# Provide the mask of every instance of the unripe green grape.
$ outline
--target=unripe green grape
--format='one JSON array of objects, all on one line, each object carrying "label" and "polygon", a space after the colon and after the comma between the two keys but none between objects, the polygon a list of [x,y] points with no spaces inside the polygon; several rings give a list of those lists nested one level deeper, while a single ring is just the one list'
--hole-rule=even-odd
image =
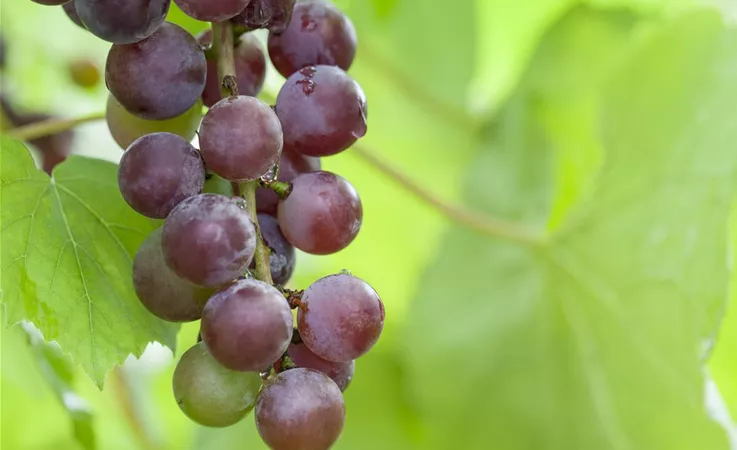
[{"label": "unripe green grape", "polygon": [[225,427],[235,424],[243,418],[254,408],[261,385],[261,379],[259,373],[234,371],[221,366],[211,355],[203,343],[202,341],[185,352],[176,367],[173,378],[173,389],[175,398],[181,410],[192,420],[204,426],[213,427]]},{"label": "unripe green grape", "polygon": [[137,117],[125,110],[113,96],[109,94],[106,112],[106,119],[111,135],[120,147],[125,150],[135,140],[145,135],[157,132],[167,132],[179,135],[189,142],[194,138],[202,118],[202,102],[198,101],[188,110],[180,116],[165,120],[148,120]]}]

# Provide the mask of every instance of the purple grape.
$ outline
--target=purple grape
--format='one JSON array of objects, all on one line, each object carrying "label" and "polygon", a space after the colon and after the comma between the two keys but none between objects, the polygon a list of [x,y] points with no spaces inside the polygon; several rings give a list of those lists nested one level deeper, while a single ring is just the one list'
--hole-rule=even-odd
[{"label": "purple grape", "polygon": [[131,44],[142,40],[150,36],[161,27],[169,10],[170,0],[75,0],[75,9],[82,23],[91,33],[104,40],[117,44]]},{"label": "purple grape", "polygon": [[224,366],[233,370],[250,371],[261,371],[266,369],[279,359],[288,347],[293,333],[293,320],[289,304],[281,293],[271,285],[254,279],[241,279],[211,297],[204,309],[201,324],[201,334],[204,342],[214,357]]},{"label": "purple grape", "polygon": [[353,377],[355,369],[355,361],[343,362],[332,362],[321,358],[313,353],[307,346],[302,343],[297,344],[291,343],[287,351],[288,355],[297,367],[312,369],[322,372],[333,380],[343,393],[347,389]]},{"label": "purple grape", "polygon": [[108,55],[106,67],[106,82],[109,90],[123,107],[136,116],[150,120],[161,120],[173,118],[186,112],[197,102],[203,91],[205,85],[207,66],[204,53],[194,37],[178,26],[170,23],[164,23],[153,35],[137,43],[125,45],[113,45]]},{"label": "purple grape", "polygon": [[337,66],[346,71],[350,68],[356,53],[357,39],[355,28],[349,18],[333,5],[322,0],[314,0],[296,3],[290,24],[281,34],[270,33],[268,40],[268,49],[271,60],[275,67],[284,77],[288,77],[301,68],[313,65],[324,65]]},{"label": "purple grape", "polygon": [[219,364],[212,356],[203,344],[197,344],[183,354],[175,369],[173,377],[173,390],[178,406],[192,420],[202,425],[212,427],[226,427],[237,423],[254,408],[261,385],[261,379],[258,373],[232,371]]},{"label": "purple grape", "polygon": [[343,249],[352,242],[360,230],[363,216],[361,203],[357,193],[351,184],[343,178],[330,172],[319,171],[299,175],[292,182],[293,188],[288,197],[280,201],[278,207],[278,221],[283,234],[290,243],[304,252],[321,255],[334,253]]},{"label": "purple grape", "polygon": [[197,20],[209,22],[220,22],[231,18],[237,15],[245,9],[250,0],[173,0],[184,13]]},{"label": "purple grape", "polygon": [[237,25],[243,26],[250,30],[266,28],[273,32],[280,33],[286,28],[290,21],[296,0],[251,0],[247,7],[238,15],[230,20]]},{"label": "purple grape", "polygon": [[256,243],[255,229],[246,211],[241,206],[243,201],[215,194],[201,194],[187,198],[174,208],[167,218],[163,229],[162,246],[166,263],[175,274],[197,285],[215,288],[231,281],[242,275],[252,260]]},{"label": "purple grape", "polygon": [[166,120],[146,120],[132,114],[122,107],[112,95],[108,95],[106,111],[106,121],[112,137],[122,149],[126,149],[135,140],[145,135],[158,132],[167,132],[179,135],[187,141],[191,141],[195,135],[202,118],[202,104],[200,100],[182,115]]},{"label": "purple grape", "polygon": [[173,274],[164,261],[161,244],[162,228],[159,228],[150,234],[137,251],[133,264],[133,285],[138,298],[145,307],[153,314],[162,319],[173,322],[188,322],[201,319],[202,309],[213,291],[191,285]]},{"label": "purple grape", "polygon": [[74,1],[70,1],[62,5],[63,10],[69,18],[71,20],[77,25],[82,28],[86,30],[86,28],[83,24],[77,12]]},{"label": "purple grape", "polygon": [[[294,248],[284,237],[279,228],[277,219],[271,215],[259,213],[258,218],[261,233],[265,243],[269,247],[270,251],[269,257],[271,277],[275,285],[285,285],[289,280],[293,273],[296,258]],[[254,263],[250,264],[253,268]]]},{"label": "purple grape", "polygon": [[231,181],[253,180],[265,174],[279,159],[282,147],[282,135],[280,123],[276,115],[268,105],[257,98],[244,96],[226,98],[215,104],[204,117],[200,129],[200,145],[202,154],[208,169],[218,175]]},{"label": "purple grape", "polygon": [[55,6],[62,5],[70,1],[71,0],[30,0],[32,1],[39,4],[49,6]]},{"label": "purple grape", "polygon": [[[293,151],[283,148],[279,164],[279,173],[278,180],[284,182],[292,181],[295,177],[301,174],[320,170],[321,164],[319,158],[305,156]],[[256,193],[256,202],[258,211],[276,216],[277,212],[277,208],[279,200],[279,196],[270,188],[257,188]]]},{"label": "purple grape", "polygon": [[276,103],[276,111],[282,125],[284,136],[284,145],[308,156],[327,156],[336,154],[348,148],[359,138],[365,135],[367,128],[366,121],[367,113],[365,96],[360,86],[341,69],[337,67],[321,65],[305,67],[291,75],[280,90]]},{"label": "purple grape", "polygon": [[166,218],[175,206],[185,199],[201,192],[205,179],[205,169],[198,152],[189,142],[177,135],[169,133],[153,133],[142,137],[133,142],[121,159],[118,174],[119,188],[126,202],[137,212],[150,218]]},{"label": "purple grape", "polygon": [[310,350],[318,356],[329,361],[340,362],[348,362],[361,356],[370,350],[377,341],[383,329],[385,313],[383,304],[378,295],[368,283],[356,277],[346,274],[337,274],[322,278],[313,283],[302,295],[298,316],[298,327],[302,341]]},{"label": "purple grape", "polygon": [[261,437],[271,450],[328,450],[339,437],[344,427],[346,411],[343,396],[337,385],[323,373],[309,369],[297,368],[280,373],[265,383],[257,401],[255,412],[256,426]]},{"label": "purple grape", "polygon": [[[239,95],[256,96],[262,89],[266,74],[266,58],[259,40],[252,33],[243,33],[236,44],[234,58]],[[203,103],[210,108],[221,99],[220,80],[217,70],[217,60],[208,58],[207,65],[207,79],[205,88],[202,95]],[[212,40],[212,33],[209,29],[198,38],[199,43],[206,47],[210,45]]]}]

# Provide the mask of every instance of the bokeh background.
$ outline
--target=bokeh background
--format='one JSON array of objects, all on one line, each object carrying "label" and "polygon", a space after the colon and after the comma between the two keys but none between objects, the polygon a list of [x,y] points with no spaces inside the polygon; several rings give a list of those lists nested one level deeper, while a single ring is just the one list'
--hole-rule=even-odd
[{"label": "bokeh background", "polygon": [[[726,276],[711,278],[703,273],[721,272],[719,238],[715,238],[716,266],[706,250],[684,259],[668,238],[632,249],[625,244],[657,216],[703,214],[683,187],[648,200],[639,220],[619,220],[620,200],[644,197],[675,174],[710,174],[722,165],[732,169],[737,140],[737,95],[737,71],[737,2],[690,0],[343,0],[334,2],[351,16],[359,35],[358,57],[350,72],[365,89],[369,105],[369,131],[361,150],[389,163],[439,199],[474,210],[501,215],[553,235],[583,208],[595,209],[599,221],[614,220],[600,239],[560,245],[587,257],[584,264],[623,282],[664,267],[676,284],[686,279],[689,304],[716,295],[717,311],[700,349],[681,346],[680,325],[691,309],[680,309],[670,289],[619,290],[647,303],[619,328],[614,313],[595,310],[586,303],[605,297],[558,285],[556,272],[530,277],[534,261],[422,200],[354,151],[323,159],[323,167],[347,177],[361,194],[365,213],[364,227],[352,246],[328,258],[300,254],[293,286],[303,288],[320,276],[346,269],[372,283],[385,302],[388,322],[379,345],[357,363],[356,377],[346,393],[349,421],[336,449],[379,449],[622,450],[727,449],[737,435],[730,415],[737,414],[737,314],[729,314]],[[109,375],[102,393],[84,373],[17,327],[2,330],[1,404],[3,449],[77,449],[94,441],[99,449],[263,449],[250,416],[234,427],[221,430],[199,428],[182,415],[173,400],[170,383],[175,357],[167,348],[153,343],[144,355]],[[4,0],[1,5],[0,28],[8,49],[1,90],[21,109],[72,117],[104,110],[105,85],[82,89],[70,80],[69,63],[84,58],[103,68],[108,45],[73,25],[59,8],[41,6],[26,0]],[[117,161],[121,154],[102,121],[77,128],[74,154]],[[177,356],[196,341],[197,325],[185,325],[179,334]],[[197,33],[204,27],[173,10],[171,19]],[[276,93],[282,80],[271,70],[265,91]],[[630,355],[632,342],[648,351],[645,363]],[[693,231],[727,235],[727,225]],[[672,160],[649,152],[651,147],[673,152]],[[607,166],[609,152],[620,151],[615,167]],[[553,306],[529,299],[564,298]],[[671,358],[671,351],[684,350],[693,357]],[[659,389],[677,378],[678,389]],[[602,183],[612,187],[600,196]]]}]

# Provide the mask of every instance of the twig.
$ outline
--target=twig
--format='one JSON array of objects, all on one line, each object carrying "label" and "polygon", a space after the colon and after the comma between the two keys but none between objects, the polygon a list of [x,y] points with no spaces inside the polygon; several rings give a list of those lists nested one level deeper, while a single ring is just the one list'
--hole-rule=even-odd
[{"label": "twig", "polygon": [[146,427],[144,420],[140,415],[140,408],[131,389],[130,383],[126,376],[122,367],[118,367],[112,372],[113,389],[120,405],[125,419],[139,444],[141,449],[146,450],[153,450],[158,448],[151,437]]},{"label": "twig", "polygon": [[375,155],[375,152],[360,144],[356,144],[349,151],[359,156],[365,161],[395,181],[405,189],[450,219],[462,225],[488,235],[527,245],[536,245],[542,242],[541,236],[527,229],[523,225],[503,220],[467,209],[459,205],[451,203],[440,198],[413,180],[400,170],[385,162]]},{"label": "twig", "polygon": [[75,118],[69,119],[62,119],[56,118],[38,122],[28,125],[7,130],[7,136],[15,139],[29,141],[46,136],[55,134],[72,129],[82,124],[97,121],[105,118],[105,112],[99,112]]}]

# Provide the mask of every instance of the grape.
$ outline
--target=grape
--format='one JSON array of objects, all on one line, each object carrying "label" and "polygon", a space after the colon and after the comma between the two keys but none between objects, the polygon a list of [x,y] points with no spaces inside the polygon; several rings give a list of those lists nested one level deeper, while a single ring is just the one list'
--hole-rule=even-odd
[{"label": "grape", "polygon": [[70,1],[62,6],[64,11],[70,19],[77,25],[82,28],[86,30],[85,26],[82,23],[77,12],[74,1]]},{"label": "grape", "polygon": [[[266,57],[259,41],[253,34],[245,33],[239,38],[235,49],[234,58],[239,95],[256,96],[262,89],[266,74]],[[217,70],[217,60],[208,58],[207,65],[207,79],[205,88],[202,95],[203,103],[210,108],[221,99],[220,80]],[[212,33],[209,29],[198,38],[199,43],[206,47],[210,45],[212,40]]]},{"label": "grape", "polygon": [[[279,173],[278,180],[284,182],[288,182],[294,179],[298,175],[304,173],[318,171],[321,167],[320,159],[315,157],[310,157],[302,155],[287,148],[283,148],[279,164]],[[277,215],[277,206],[279,201],[279,197],[271,188],[257,188],[256,193],[257,211],[273,215]]]},{"label": "grape", "polygon": [[212,427],[226,427],[237,423],[254,408],[261,385],[260,374],[253,372],[240,372],[229,370],[218,363],[203,344],[199,343],[185,352],[176,367],[173,377],[173,392],[180,409],[192,420],[202,425]]},{"label": "grape", "polygon": [[186,282],[173,274],[165,264],[161,248],[162,228],[159,228],[150,234],[137,251],[133,264],[133,285],[137,296],[142,303],[151,313],[164,320],[175,322],[187,322],[197,320],[201,318],[203,308],[207,300],[213,294],[212,290],[196,287]]},{"label": "grape", "polygon": [[276,103],[276,111],[283,127],[284,145],[308,156],[326,156],[338,153],[346,149],[366,133],[366,117],[367,113],[365,96],[359,85],[338,67],[321,65],[305,67],[291,75],[280,90]]},{"label": "grape", "polygon": [[258,178],[269,170],[279,159],[282,147],[282,135],[280,123],[275,113],[267,104],[253,97],[241,96],[226,98],[215,104],[204,117],[200,129],[200,140],[201,152],[209,170],[230,181],[244,181]]},{"label": "grape", "polygon": [[269,284],[253,279],[241,279],[213,295],[204,308],[201,325],[201,332],[203,340],[214,357],[224,366],[234,370],[249,371],[258,371],[266,369],[279,359],[288,347],[293,333],[293,319],[288,302],[278,290]]},{"label": "grape", "polygon": [[151,36],[137,43],[125,45],[113,45],[108,55],[106,67],[106,82],[110,91],[125,109],[139,117],[151,120],[169,119],[183,114],[195,104],[203,92],[206,76],[206,60],[202,49],[191,35],[177,25],[165,23]]},{"label": "grape", "polygon": [[135,140],[145,135],[158,132],[169,132],[180,136],[189,142],[193,139],[202,118],[202,103],[198,101],[182,115],[166,120],[146,120],[133,115],[123,108],[113,96],[109,94],[106,111],[106,119],[109,131],[116,142],[122,149],[126,149]]},{"label": "grape", "polygon": [[218,176],[210,173],[206,179],[205,184],[203,189],[203,193],[210,193],[223,195],[228,196],[233,196],[234,194],[232,183]]},{"label": "grape", "polygon": [[319,371],[330,377],[343,392],[347,389],[353,377],[355,369],[355,361],[345,362],[333,362],[325,360],[316,355],[311,351],[302,343],[297,344],[291,343],[288,349],[288,355],[297,367],[307,368]]},{"label": "grape", "polygon": [[131,44],[142,40],[152,35],[163,24],[170,5],[170,0],[75,0],[76,11],[82,23],[91,33],[104,40],[117,44]]},{"label": "grape", "polygon": [[346,411],[342,394],[337,385],[323,373],[309,369],[297,368],[280,373],[265,383],[257,401],[255,412],[256,426],[261,437],[272,450],[328,450],[339,437],[344,427]]},{"label": "grape", "polygon": [[95,63],[88,59],[81,58],[83,59],[76,59],[70,62],[68,67],[70,76],[73,82],[78,86],[85,88],[93,88],[100,82],[100,71]]},{"label": "grape", "polygon": [[173,0],[184,13],[200,21],[215,22],[223,21],[231,18],[237,15],[245,9],[250,0]]},{"label": "grape", "polygon": [[71,0],[31,0],[34,2],[43,5],[51,6],[55,6],[62,5],[70,1]]},{"label": "grape", "polygon": [[268,49],[271,60],[275,67],[284,77],[288,77],[301,68],[312,65],[326,65],[337,66],[346,71],[350,68],[356,52],[357,40],[356,32],[351,20],[336,7],[322,0],[314,0],[296,3],[290,25],[280,34],[270,33],[268,40]]},{"label": "grape", "polygon": [[292,181],[293,187],[292,191],[286,199],[280,201],[278,207],[278,219],[280,227],[286,238],[290,243],[304,252],[321,255],[335,253],[350,244],[359,232],[362,221],[362,206],[357,193],[351,184],[343,178],[330,172],[320,171],[299,175]]},{"label": "grape", "polygon": [[383,328],[385,313],[383,305],[377,293],[364,281],[349,274],[337,274],[322,278],[313,283],[302,295],[298,316],[298,327],[302,341],[316,355],[329,361],[346,362],[357,358],[368,352],[377,341]]},{"label": "grape", "polygon": [[166,263],[177,275],[197,285],[208,287],[218,287],[241,276],[252,260],[256,242],[255,230],[246,211],[241,206],[241,200],[214,194],[201,194],[187,198],[174,208],[165,222],[162,240],[162,246]]},{"label": "grape", "polygon": [[154,133],[142,137],[133,142],[121,159],[118,174],[119,188],[126,202],[136,211],[143,215],[153,218],[165,218],[177,204],[189,197],[200,193],[204,184],[205,172],[203,163],[196,149],[180,136],[169,133]]},{"label": "grape", "polygon": [[238,15],[231,20],[237,25],[243,26],[250,30],[263,28],[267,28],[273,32],[280,33],[286,28],[291,19],[295,3],[295,0],[251,0],[247,7]]},{"label": "grape", "polygon": [[261,233],[265,243],[269,247],[270,251],[269,257],[271,277],[275,285],[285,285],[291,277],[294,270],[295,258],[296,258],[294,248],[284,237],[279,228],[278,223],[276,218],[270,215],[259,213],[258,218]]}]

